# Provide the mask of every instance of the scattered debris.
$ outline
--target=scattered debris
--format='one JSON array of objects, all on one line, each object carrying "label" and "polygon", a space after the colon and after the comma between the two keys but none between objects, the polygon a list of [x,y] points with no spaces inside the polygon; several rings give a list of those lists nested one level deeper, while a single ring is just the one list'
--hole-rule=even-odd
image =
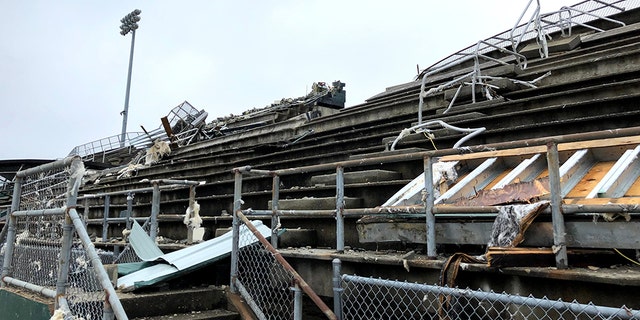
[{"label": "scattered debris", "polygon": [[50,319],[51,320],[65,320],[66,313],[60,309],[56,309]]},{"label": "scattered debris", "polygon": [[512,205],[499,207],[499,212],[494,222],[492,230],[491,239],[488,244],[488,247],[515,247],[524,240],[524,233],[529,226],[541,211],[549,205],[548,201],[541,202],[525,205]]},{"label": "scattered debris", "polygon": [[199,216],[200,206],[196,200],[191,208],[191,206],[187,208],[186,213],[184,217],[183,223],[189,228],[198,228],[200,227],[202,223],[202,219],[200,215]]},{"label": "scattered debris", "polygon": [[169,145],[166,141],[161,141],[163,140],[156,139],[151,147],[147,150],[145,158],[145,166],[149,166],[156,163],[165,156],[171,154],[171,149]]}]

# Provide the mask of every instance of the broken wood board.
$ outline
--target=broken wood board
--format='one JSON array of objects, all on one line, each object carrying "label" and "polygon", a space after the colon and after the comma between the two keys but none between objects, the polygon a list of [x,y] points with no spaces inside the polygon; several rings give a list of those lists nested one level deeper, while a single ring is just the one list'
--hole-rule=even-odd
[{"label": "broken wood board", "polygon": [[[479,152],[457,155],[450,155],[441,157],[439,161],[460,161],[474,159],[511,156],[518,156],[542,153],[546,153],[547,147],[543,145],[541,146],[528,147],[500,150]],[[623,137],[607,139],[582,141],[581,142],[561,143],[558,144],[558,151],[565,151],[617,146],[633,145],[634,146],[640,144],[640,136],[634,136],[630,137]]]},{"label": "broken wood board", "polygon": [[538,179],[528,182],[524,182],[511,184],[499,189],[481,190],[474,196],[470,198],[461,198],[451,203],[456,206],[487,206],[508,204],[521,203],[530,203],[536,201],[545,195],[549,194],[549,181],[547,177],[542,179]]}]

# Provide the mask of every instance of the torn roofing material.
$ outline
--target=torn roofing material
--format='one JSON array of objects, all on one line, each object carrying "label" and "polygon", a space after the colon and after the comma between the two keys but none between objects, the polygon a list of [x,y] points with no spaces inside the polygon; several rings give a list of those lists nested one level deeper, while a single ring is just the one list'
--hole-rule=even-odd
[{"label": "torn roofing material", "polygon": [[[148,263],[141,264],[142,269],[128,274],[118,279],[117,286],[119,290],[129,291],[148,286],[182,275],[226,257],[232,252],[232,233],[229,232],[219,237],[179,250],[164,255],[160,250],[146,234],[142,228],[134,225],[130,238],[131,245],[142,260],[155,262],[150,267]],[[270,237],[271,229],[263,224],[261,220],[251,221],[261,234],[265,237]],[[249,237],[252,233],[244,224],[240,229],[240,237]],[[254,243],[259,240],[254,236],[251,243],[244,242],[243,246]]]},{"label": "torn roofing material", "polygon": [[136,254],[141,260],[146,261],[154,261],[165,254],[159,248],[154,241],[148,236],[144,230],[138,223],[134,218],[133,220],[132,229],[129,238],[129,242],[131,246],[134,250]]}]

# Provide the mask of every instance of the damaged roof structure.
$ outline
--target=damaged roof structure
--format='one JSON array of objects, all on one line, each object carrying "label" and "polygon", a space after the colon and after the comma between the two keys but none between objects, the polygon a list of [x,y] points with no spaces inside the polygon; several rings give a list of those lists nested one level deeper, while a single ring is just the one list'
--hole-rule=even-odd
[{"label": "damaged roof structure", "polygon": [[[577,315],[562,313],[576,306],[551,307],[552,311],[522,311],[528,302],[505,302],[491,295],[496,292],[586,303],[598,308],[579,315],[591,319],[600,312],[621,320],[639,318],[640,257],[640,116],[640,1],[590,0],[549,13],[534,12],[530,20],[518,20],[512,30],[484,39],[419,72],[415,80],[390,87],[361,104],[346,108],[343,82],[315,83],[308,96],[282,100],[263,108],[207,121],[208,113],[185,102],[173,109],[157,129],[130,135],[124,149],[108,139],[76,147],[70,154],[80,156],[89,166],[79,193],[79,209],[96,246],[110,253],[112,263],[140,269],[115,281],[128,291],[156,290],[170,297],[172,286],[228,284],[247,301],[257,318],[278,318],[265,313],[278,303],[279,292],[294,287],[312,288],[319,296],[345,302],[330,313],[319,303],[320,314],[305,314],[305,318],[373,319],[466,318],[565,319]],[[155,242],[163,253],[183,256],[194,245],[205,247],[233,228],[249,228],[248,219],[259,221],[253,233],[257,238],[246,247],[196,254],[198,261],[183,270],[166,259],[152,257],[156,267],[169,269],[177,276],[157,279],[144,271],[148,265],[134,265]],[[356,278],[334,276],[337,262],[344,274],[438,285],[442,288],[482,288],[465,295],[448,290],[419,295],[420,304],[401,293],[386,300],[362,289],[360,295],[336,287]],[[247,265],[235,265],[249,250],[256,250]],[[503,307],[486,308],[488,301],[501,302]],[[288,283],[286,289],[274,289],[276,281]],[[278,268],[285,269],[292,278],[283,277]],[[131,316],[148,316],[131,309]],[[253,287],[273,289],[265,293]],[[399,299],[406,303],[394,309]],[[130,221],[144,222],[142,228]]]}]

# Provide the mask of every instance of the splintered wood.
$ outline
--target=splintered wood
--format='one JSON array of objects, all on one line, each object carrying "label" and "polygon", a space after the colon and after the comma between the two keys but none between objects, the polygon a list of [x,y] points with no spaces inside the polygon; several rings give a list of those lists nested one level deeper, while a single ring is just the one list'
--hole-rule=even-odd
[{"label": "splintered wood", "polygon": [[452,205],[461,206],[486,206],[510,204],[523,203],[530,203],[535,202],[549,193],[549,182],[548,177],[531,181],[511,184],[499,189],[481,190],[474,196],[470,198],[462,198],[455,201]]}]

